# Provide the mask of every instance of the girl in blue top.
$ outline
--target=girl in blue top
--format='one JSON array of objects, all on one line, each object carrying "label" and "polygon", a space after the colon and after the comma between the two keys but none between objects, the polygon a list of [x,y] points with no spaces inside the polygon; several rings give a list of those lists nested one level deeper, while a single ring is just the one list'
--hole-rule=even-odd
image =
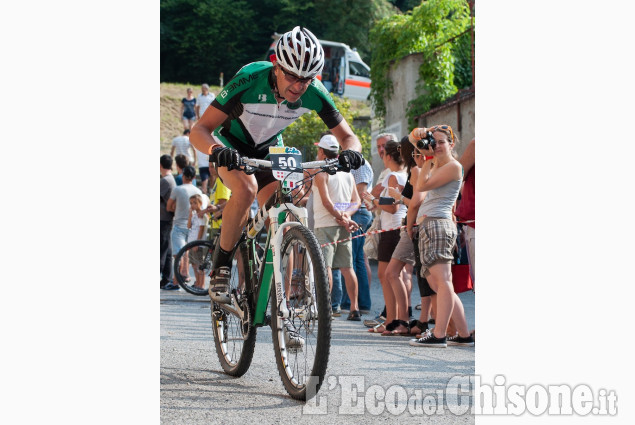
[{"label": "girl in blue top", "polygon": [[186,92],[187,96],[182,99],[181,113],[182,121],[184,126],[184,130],[190,130],[194,124],[196,119],[196,115],[195,110],[196,99],[193,95],[193,90],[189,87]]}]

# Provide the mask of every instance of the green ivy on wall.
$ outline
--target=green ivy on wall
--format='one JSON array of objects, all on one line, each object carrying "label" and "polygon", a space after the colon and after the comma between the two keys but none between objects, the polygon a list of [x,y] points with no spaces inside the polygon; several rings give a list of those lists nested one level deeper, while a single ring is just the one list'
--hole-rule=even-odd
[{"label": "green ivy on wall", "polygon": [[[428,0],[404,15],[396,15],[379,21],[370,31],[370,39],[372,55],[371,64],[371,96],[376,116],[383,121],[386,113],[386,101],[390,99],[393,93],[392,81],[388,77],[390,69],[397,61],[411,54],[419,53],[423,54],[423,62],[419,69],[419,79],[415,90],[416,97],[408,103],[407,115],[409,122],[414,124],[414,117],[440,104],[458,91],[456,83],[461,84],[461,88],[471,85],[471,49],[469,32],[472,22],[469,6],[467,0]],[[466,66],[469,66],[469,76],[466,76]],[[455,75],[459,64],[459,72]]]}]

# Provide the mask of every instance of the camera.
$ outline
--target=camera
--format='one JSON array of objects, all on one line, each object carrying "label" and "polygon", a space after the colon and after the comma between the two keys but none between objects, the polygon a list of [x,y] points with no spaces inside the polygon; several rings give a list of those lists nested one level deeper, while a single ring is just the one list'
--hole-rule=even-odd
[{"label": "camera", "polygon": [[423,138],[418,141],[417,142],[417,148],[420,149],[426,150],[430,147],[434,150],[436,147],[436,141],[433,136],[432,132],[428,131],[426,133],[426,137]]}]

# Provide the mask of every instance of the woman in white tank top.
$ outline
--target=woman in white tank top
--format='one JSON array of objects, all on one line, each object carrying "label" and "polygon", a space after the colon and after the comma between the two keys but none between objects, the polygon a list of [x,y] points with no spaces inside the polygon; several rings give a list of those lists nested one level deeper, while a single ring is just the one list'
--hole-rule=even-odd
[{"label": "woman in white tank top", "polygon": [[[375,207],[381,210],[381,230],[398,229],[380,233],[378,253],[378,277],[383,291],[386,308],[386,325],[397,319],[395,309],[391,308],[396,302],[385,273],[393,252],[400,239],[399,230],[403,218],[407,212],[407,207],[402,204],[380,205],[379,198],[375,198],[372,194],[365,192],[362,196]],[[400,151],[399,143],[391,140],[385,143],[385,152],[383,158],[384,166],[391,170],[382,183],[384,190],[380,197],[388,197],[388,187],[396,188],[401,193],[407,181],[407,174]],[[388,329],[382,325],[370,329],[369,332],[382,333]]]}]

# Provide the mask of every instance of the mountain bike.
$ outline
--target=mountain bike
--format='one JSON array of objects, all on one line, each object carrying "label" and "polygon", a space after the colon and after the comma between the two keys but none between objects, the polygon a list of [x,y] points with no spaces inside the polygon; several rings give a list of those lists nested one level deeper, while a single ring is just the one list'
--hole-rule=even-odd
[{"label": "mountain bike", "polygon": [[[331,305],[328,281],[322,251],[315,236],[307,227],[307,209],[298,205],[301,192],[319,171],[334,174],[340,168],[336,159],[303,163],[299,150],[289,147],[271,147],[270,152],[271,161],[243,158],[239,169],[250,175],[258,169],[270,169],[278,181],[278,189],[249,222],[232,252],[230,299],[228,304],[212,302],[211,314],[216,351],[223,370],[231,376],[241,377],[249,368],[254,352],[257,328],[267,325],[271,327],[277,367],[285,388],[293,399],[304,400],[315,395],[322,384],[328,364],[331,330]],[[260,249],[256,241],[267,220],[269,221],[264,247]]]}]

